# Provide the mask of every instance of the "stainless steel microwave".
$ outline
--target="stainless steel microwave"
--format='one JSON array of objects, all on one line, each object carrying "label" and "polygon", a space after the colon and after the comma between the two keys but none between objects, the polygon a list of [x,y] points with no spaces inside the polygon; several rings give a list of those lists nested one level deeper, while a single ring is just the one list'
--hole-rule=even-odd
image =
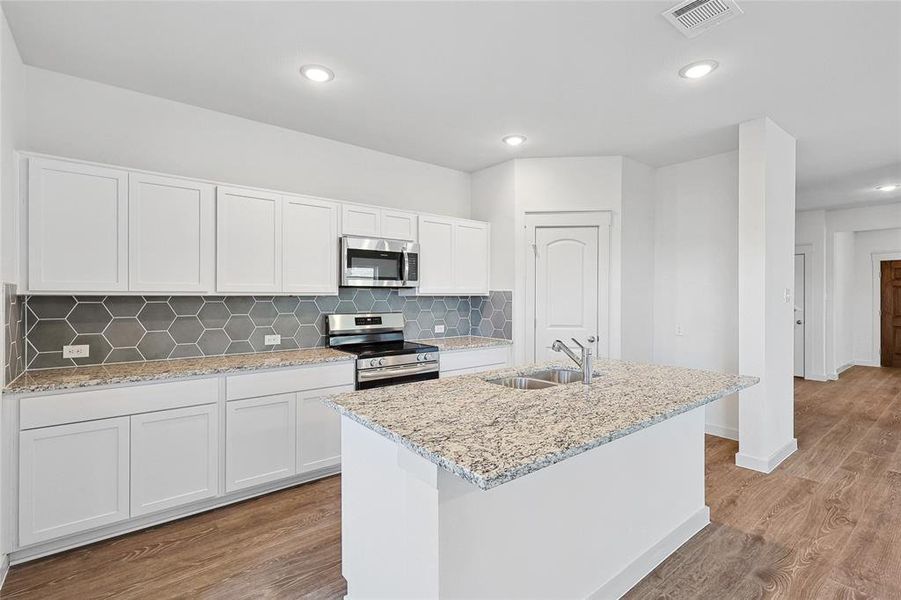
[{"label": "stainless steel microwave", "polygon": [[340,240],[341,276],[341,286],[354,287],[417,287],[419,280],[419,243],[407,241],[376,238],[367,238],[344,236]]}]

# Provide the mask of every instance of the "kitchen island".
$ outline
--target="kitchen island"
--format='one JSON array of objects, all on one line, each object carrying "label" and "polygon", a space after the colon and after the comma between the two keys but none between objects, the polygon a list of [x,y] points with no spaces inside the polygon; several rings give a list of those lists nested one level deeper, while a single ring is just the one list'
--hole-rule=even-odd
[{"label": "kitchen island", "polygon": [[348,584],[348,598],[617,598],[710,521],[704,501],[704,405],[756,383],[757,379],[690,369],[600,360],[593,384],[571,383],[521,391],[489,381],[566,366],[554,363],[343,394],[328,401],[342,416],[342,538],[343,572]]}]

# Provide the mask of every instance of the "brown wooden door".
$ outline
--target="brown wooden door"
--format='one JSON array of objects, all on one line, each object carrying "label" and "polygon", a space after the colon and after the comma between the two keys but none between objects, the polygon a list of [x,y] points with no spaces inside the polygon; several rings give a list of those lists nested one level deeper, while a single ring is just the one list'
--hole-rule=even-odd
[{"label": "brown wooden door", "polygon": [[881,267],[881,365],[885,367],[901,367],[901,261],[882,261]]}]

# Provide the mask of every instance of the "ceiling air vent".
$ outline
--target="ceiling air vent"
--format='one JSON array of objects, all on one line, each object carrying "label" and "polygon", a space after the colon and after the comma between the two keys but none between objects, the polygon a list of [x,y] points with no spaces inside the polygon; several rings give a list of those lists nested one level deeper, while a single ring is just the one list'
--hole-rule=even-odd
[{"label": "ceiling air vent", "polygon": [[737,5],[734,0],[687,0],[663,13],[663,15],[673,26],[687,37],[692,38],[715,26],[742,14],[742,10]]}]

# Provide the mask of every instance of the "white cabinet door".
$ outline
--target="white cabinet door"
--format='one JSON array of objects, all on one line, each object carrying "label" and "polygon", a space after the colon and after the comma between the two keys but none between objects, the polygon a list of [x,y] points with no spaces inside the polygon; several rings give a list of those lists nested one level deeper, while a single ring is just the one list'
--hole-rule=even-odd
[{"label": "white cabinet door", "polygon": [[129,518],[129,417],[108,419],[21,431],[19,439],[19,544],[24,546],[120,521]]},{"label": "white cabinet door", "polygon": [[488,294],[489,288],[490,256],[489,246],[490,242],[489,224],[466,221],[459,221],[454,224],[454,289],[456,293],[463,294],[484,295]]},{"label": "white cabinet door", "polygon": [[214,240],[213,186],[195,181],[129,173],[129,289],[133,291],[213,292]]},{"label": "white cabinet door", "polygon": [[218,419],[217,405],[213,404],[136,415],[131,417],[131,516],[134,517],[216,496],[218,492]]},{"label": "white cabinet door", "polygon": [[217,291],[222,292],[236,292],[261,293],[281,291],[282,264],[282,197],[276,194],[246,189],[217,187]]},{"label": "white cabinet door", "polygon": [[423,294],[451,294],[455,292],[453,279],[454,271],[454,220],[440,217],[422,216],[419,219],[420,256],[419,263],[419,271],[420,275],[419,292]]},{"label": "white cabinet door", "polygon": [[323,404],[322,400],[332,394],[354,390],[354,385],[349,385],[301,392],[297,393],[297,472],[303,473],[340,464],[341,457],[340,415]]},{"label": "white cabinet door", "polygon": [[305,197],[285,196],[283,207],[283,291],[298,294],[338,294],[338,204]]},{"label": "white cabinet door", "polygon": [[354,205],[343,205],[342,210],[342,234],[353,236],[381,237],[381,210],[375,207],[371,207]]},{"label": "white cabinet door", "polygon": [[54,160],[34,158],[29,161],[28,208],[28,288],[33,291],[122,291],[127,289],[127,225],[127,172],[119,170]]},{"label": "white cabinet door", "polygon": [[399,211],[381,210],[381,237],[393,239],[417,241],[417,216],[413,213]]},{"label": "white cabinet door", "polygon": [[296,399],[293,393],[251,399],[230,401],[226,405],[226,491],[230,492],[295,475],[296,443]]}]

